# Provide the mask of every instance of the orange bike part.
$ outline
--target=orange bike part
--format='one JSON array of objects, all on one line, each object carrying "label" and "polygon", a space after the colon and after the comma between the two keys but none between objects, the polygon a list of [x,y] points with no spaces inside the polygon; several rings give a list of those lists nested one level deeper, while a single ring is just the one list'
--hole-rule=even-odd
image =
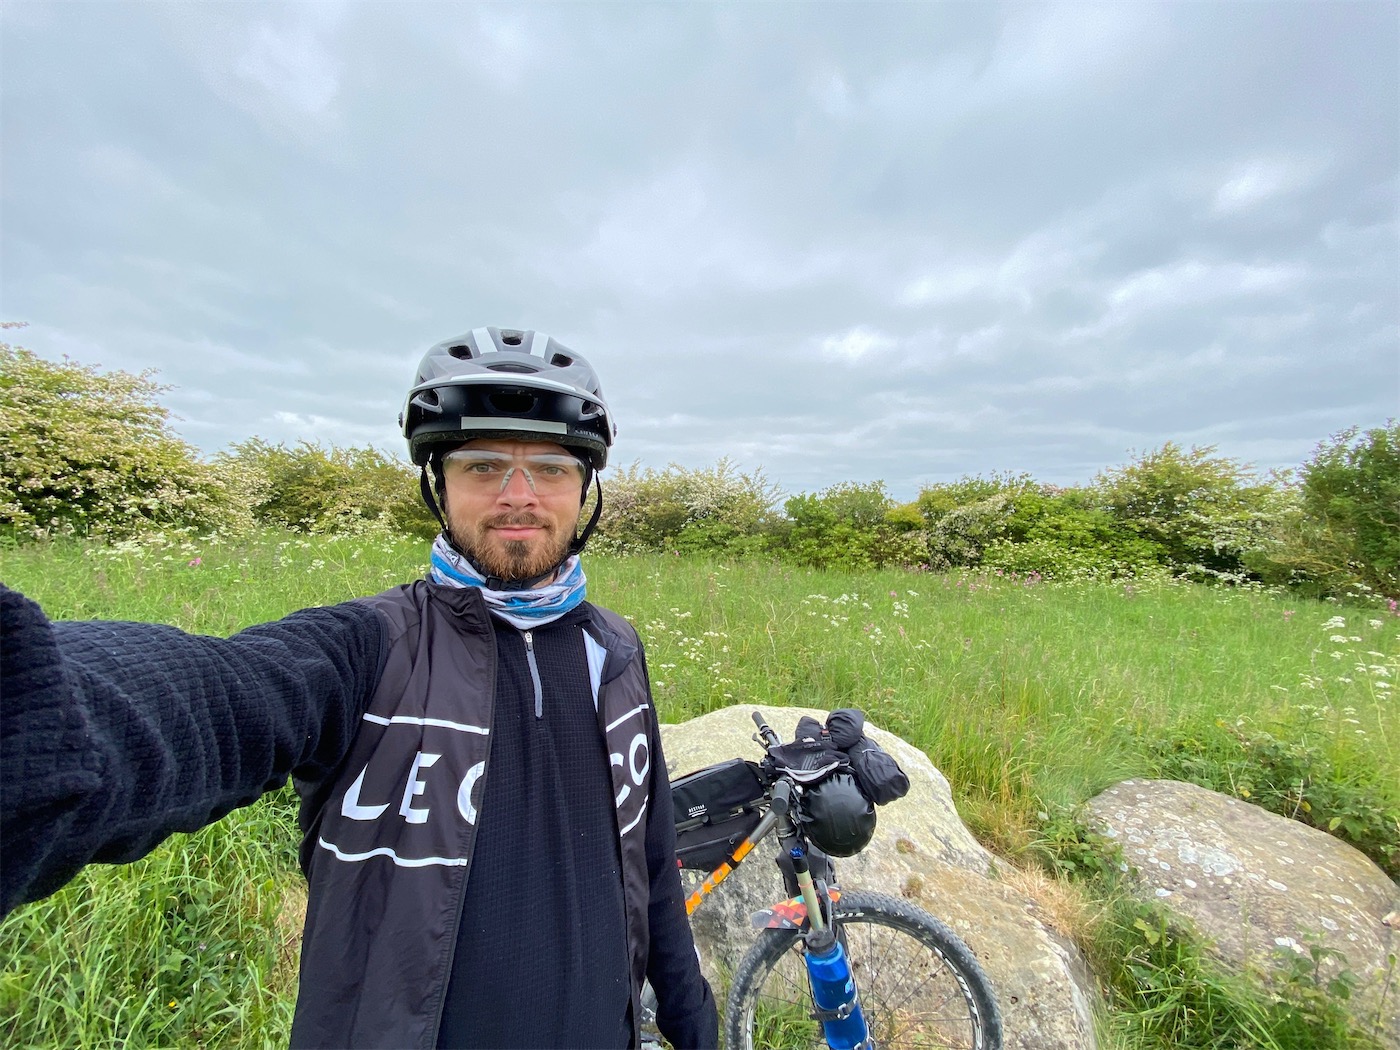
[{"label": "orange bike part", "polygon": [[685,904],[687,915],[691,915],[702,899],[715,889],[747,855],[754,847],[755,843],[746,837],[735,849],[728,859],[711,872],[700,885],[687,899]]},{"label": "orange bike part", "polygon": [[[807,921],[807,909],[802,897],[796,897],[776,904],[769,908],[755,913],[751,918],[753,926],[758,929],[780,929],[801,930]],[[832,887],[828,892],[829,899],[833,904],[840,900],[841,890]]]}]

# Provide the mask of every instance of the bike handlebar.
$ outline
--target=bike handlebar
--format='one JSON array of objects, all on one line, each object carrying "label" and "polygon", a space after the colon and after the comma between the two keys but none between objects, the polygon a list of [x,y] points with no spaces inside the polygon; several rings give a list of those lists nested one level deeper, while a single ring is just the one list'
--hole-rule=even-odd
[{"label": "bike handlebar", "polygon": [[751,716],[766,746],[771,747],[781,745],[781,739],[776,733],[766,722],[763,714],[759,711],[752,711]]}]

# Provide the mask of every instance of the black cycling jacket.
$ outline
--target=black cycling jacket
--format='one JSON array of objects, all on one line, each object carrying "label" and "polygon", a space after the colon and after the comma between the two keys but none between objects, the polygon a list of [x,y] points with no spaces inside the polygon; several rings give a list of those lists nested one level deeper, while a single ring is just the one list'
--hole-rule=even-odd
[{"label": "black cycling jacket", "polygon": [[[489,728],[495,653],[480,594],[419,582],[372,599],[303,612],[225,639],[192,636],[166,626],[114,623],[48,623],[35,605],[6,590],[0,596],[0,829],[5,848],[0,877],[0,909],[51,893],[88,861],[134,861],[173,831],[193,831],[296,775],[306,786],[304,856],[312,890],[294,1045],[434,1047],[472,841],[471,811],[485,773],[482,729]],[[637,833],[652,815],[669,817],[669,789],[658,753],[646,773],[645,740],[654,722],[639,645],[630,627],[615,615],[589,607],[590,677],[597,690],[600,728],[612,757],[633,1003],[648,967],[662,997],[663,1032],[679,1047],[711,1047],[717,1044],[715,1005],[696,967],[673,858]],[[399,763],[397,791],[390,791],[389,765]],[[671,829],[653,828],[662,841],[674,841]],[[647,803],[664,792],[666,806]]]}]

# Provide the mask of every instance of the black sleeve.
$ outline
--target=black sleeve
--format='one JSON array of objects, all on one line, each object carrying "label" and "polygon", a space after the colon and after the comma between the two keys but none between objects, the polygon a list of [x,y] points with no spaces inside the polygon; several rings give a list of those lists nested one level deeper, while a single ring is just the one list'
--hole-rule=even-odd
[{"label": "black sleeve", "polygon": [[646,845],[650,878],[650,949],[647,977],[658,997],[657,1026],[676,1050],[715,1050],[718,1046],[718,1016],[713,994],[699,967],[676,860],[672,797],[658,728],[653,724],[651,778]]},{"label": "black sleeve", "polygon": [[89,862],[129,862],[141,857],[174,831],[195,831],[285,782],[289,775],[322,776],[346,753],[379,676],[386,630],[376,610],[362,603],[304,610],[279,621],[251,628],[228,639],[191,635],[168,626],[117,622],[49,622],[36,604],[0,585],[0,915],[55,891]]}]

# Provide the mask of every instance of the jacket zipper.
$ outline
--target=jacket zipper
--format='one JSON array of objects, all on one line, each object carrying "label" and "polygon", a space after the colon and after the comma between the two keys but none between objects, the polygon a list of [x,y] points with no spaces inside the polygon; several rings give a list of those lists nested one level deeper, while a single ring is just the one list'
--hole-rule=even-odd
[{"label": "jacket zipper", "polygon": [[533,633],[529,629],[521,632],[525,643],[528,665],[534,690],[535,710],[535,716],[538,720],[542,718],[542,687],[533,648]]}]

